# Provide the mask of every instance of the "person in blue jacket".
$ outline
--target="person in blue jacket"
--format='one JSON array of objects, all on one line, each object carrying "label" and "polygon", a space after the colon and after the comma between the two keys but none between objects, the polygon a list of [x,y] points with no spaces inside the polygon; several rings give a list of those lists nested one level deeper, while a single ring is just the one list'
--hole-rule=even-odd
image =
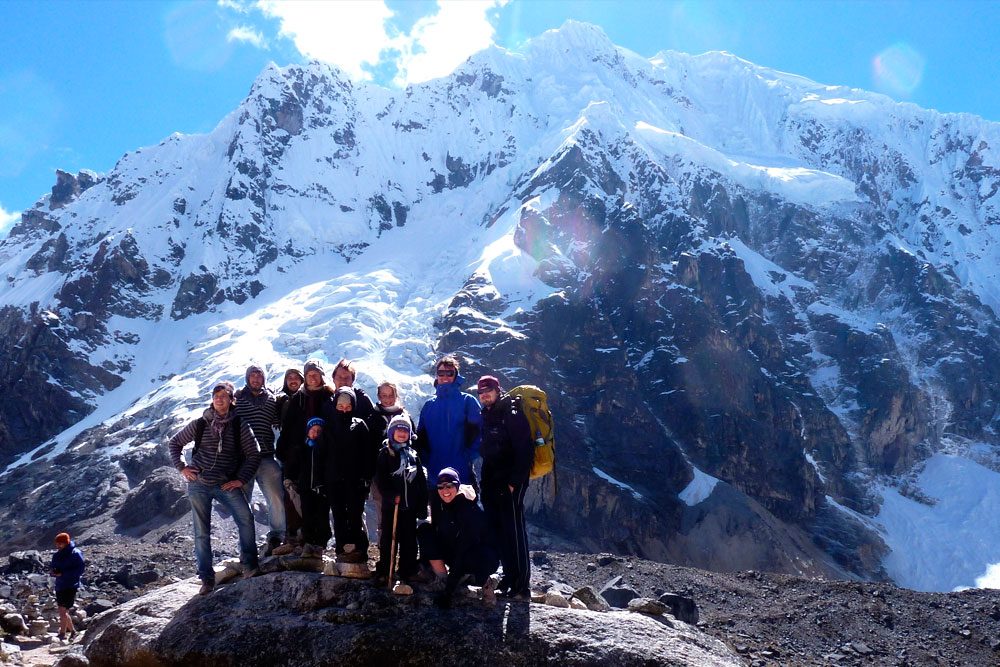
[{"label": "person in blue jacket", "polygon": [[71,640],[76,637],[77,632],[68,611],[73,607],[85,565],[84,559],[80,549],[76,547],[68,533],[62,532],[57,535],[55,539],[56,552],[52,556],[50,571],[51,575],[55,577],[55,587],[60,625],[58,638],[63,641],[68,635]]},{"label": "person in blue jacket", "polygon": [[[478,455],[482,428],[481,406],[476,397],[460,391],[465,379],[459,374],[459,362],[454,356],[446,355],[439,359],[435,365],[435,395],[424,404],[419,417],[416,448],[421,460],[426,464],[429,489],[443,468],[452,468],[478,492],[478,484],[473,467],[473,462]],[[440,503],[437,493],[430,493],[431,517]]]}]

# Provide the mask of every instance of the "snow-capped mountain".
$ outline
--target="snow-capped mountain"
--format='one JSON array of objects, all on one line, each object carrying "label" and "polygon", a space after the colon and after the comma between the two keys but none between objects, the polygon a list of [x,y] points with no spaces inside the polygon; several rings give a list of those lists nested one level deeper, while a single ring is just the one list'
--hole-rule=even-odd
[{"label": "snow-capped mountain", "polygon": [[1000,125],[969,115],[942,114],[855,89],[822,85],[720,53],[692,56],[666,51],[648,60],[615,46],[594,26],[572,23],[537,37],[519,54],[492,47],[474,56],[450,76],[398,92],[354,82],[325,64],[264,69],[244,102],[208,135],[180,136],[125,155],[109,174],[63,174],[0,245],[0,377],[9,399],[0,406],[5,541],[24,541],[32,523],[69,515],[80,529],[127,505],[165,458],[165,438],[207,400],[207,390],[220,378],[237,380],[251,361],[268,365],[271,384],[310,356],[356,359],[361,387],[394,379],[412,411],[431,393],[431,360],[442,351],[461,354],[467,379],[492,371],[508,386],[526,382],[545,386],[558,422],[558,489],[540,487],[532,497],[534,522],[584,547],[716,569],[748,568],[893,579],[905,586],[934,590],[973,585],[997,560],[1000,493],[1000,281]]}]

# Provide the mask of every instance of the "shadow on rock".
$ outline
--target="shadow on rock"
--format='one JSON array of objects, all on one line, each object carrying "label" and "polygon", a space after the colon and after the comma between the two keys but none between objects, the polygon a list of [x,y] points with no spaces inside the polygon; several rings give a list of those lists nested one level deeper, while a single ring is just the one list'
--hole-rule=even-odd
[{"label": "shadow on rock", "polygon": [[736,665],[741,663],[722,643],[683,623],[672,628],[645,614],[565,609],[524,602],[502,602],[493,606],[459,593],[452,609],[437,609],[425,593],[402,597],[362,580],[302,572],[280,572],[238,581],[203,597],[197,596],[197,580],[181,581],[129,602],[94,619],[86,639],[86,654],[92,665],[270,666],[275,664],[338,665],[345,663],[417,665],[432,664],[496,664],[519,665],[550,663],[638,665]]}]

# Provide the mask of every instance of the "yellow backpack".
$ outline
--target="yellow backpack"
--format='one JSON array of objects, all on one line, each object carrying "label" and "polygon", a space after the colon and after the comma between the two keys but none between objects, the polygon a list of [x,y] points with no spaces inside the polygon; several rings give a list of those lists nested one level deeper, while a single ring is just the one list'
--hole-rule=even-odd
[{"label": "yellow backpack", "polygon": [[552,415],[548,407],[546,392],[536,386],[530,385],[521,385],[511,389],[507,392],[510,396],[518,399],[529,424],[535,442],[533,464],[529,475],[530,479],[536,479],[553,472],[555,459],[554,425]]}]

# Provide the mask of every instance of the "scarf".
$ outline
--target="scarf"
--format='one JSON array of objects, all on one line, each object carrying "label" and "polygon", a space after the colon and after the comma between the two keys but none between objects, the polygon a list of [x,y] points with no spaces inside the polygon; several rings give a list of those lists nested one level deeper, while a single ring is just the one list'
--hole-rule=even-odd
[{"label": "scarf", "polygon": [[[223,433],[225,429],[232,421],[235,415],[235,410],[231,407],[225,416],[219,415],[213,408],[209,408],[212,415],[210,422],[210,426],[221,447],[223,437]],[[206,412],[206,418],[208,417]]]}]

